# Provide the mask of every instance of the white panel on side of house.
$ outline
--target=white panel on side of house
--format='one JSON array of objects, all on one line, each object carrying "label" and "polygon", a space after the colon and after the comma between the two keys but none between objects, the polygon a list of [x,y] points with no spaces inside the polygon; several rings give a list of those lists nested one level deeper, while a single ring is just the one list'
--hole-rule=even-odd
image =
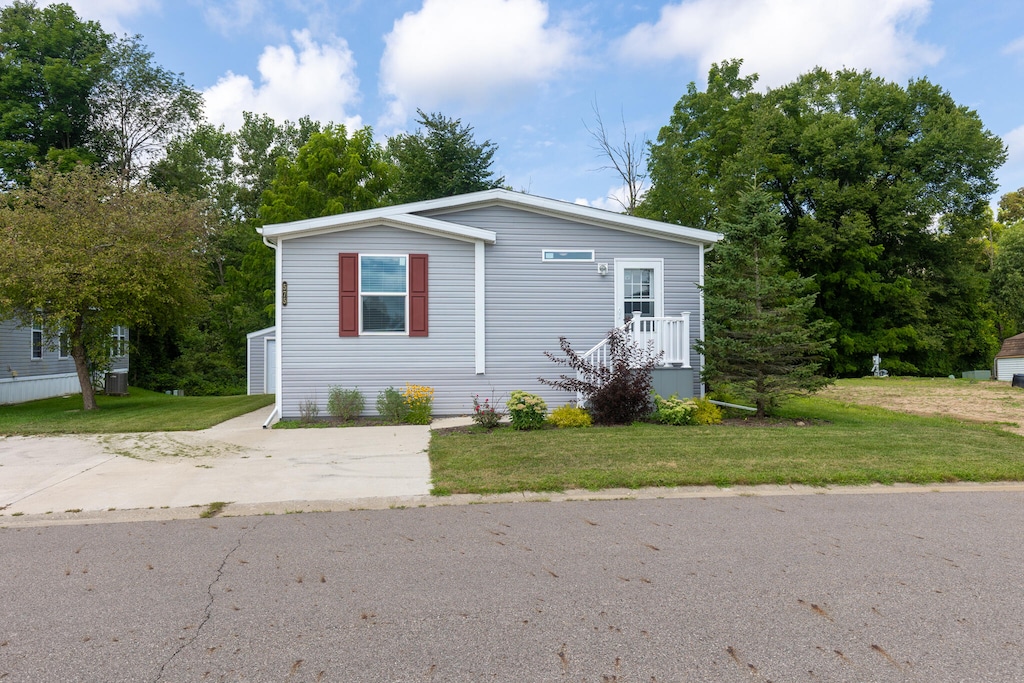
[{"label": "white panel on side of house", "polygon": [[270,394],[277,394],[276,382],[277,378],[277,362],[276,339],[267,339],[265,349],[266,349],[265,358],[265,393]]}]

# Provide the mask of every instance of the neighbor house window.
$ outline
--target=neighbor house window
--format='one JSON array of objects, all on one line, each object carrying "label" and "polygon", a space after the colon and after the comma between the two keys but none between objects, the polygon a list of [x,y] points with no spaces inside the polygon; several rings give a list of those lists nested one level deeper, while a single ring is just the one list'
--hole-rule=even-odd
[{"label": "neighbor house window", "polygon": [[59,335],[58,342],[58,354],[60,359],[67,359],[71,357],[71,348],[70,339],[67,333],[62,330]]},{"label": "neighbor house window", "polygon": [[43,355],[43,322],[41,312],[33,316],[31,332],[31,359],[42,359]]},{"label": "neighbor house window", "polygon": [[339,337],[355,337],[361,334],[406,334],[411,337],[428,336],[428,254],[389,255],[342,253],[339,257]]},{"label": "neighbor house window", "polygon": [[111,356],[124,356],[128,354],[128,328],[124,326],[114,326],[111,331]]}]

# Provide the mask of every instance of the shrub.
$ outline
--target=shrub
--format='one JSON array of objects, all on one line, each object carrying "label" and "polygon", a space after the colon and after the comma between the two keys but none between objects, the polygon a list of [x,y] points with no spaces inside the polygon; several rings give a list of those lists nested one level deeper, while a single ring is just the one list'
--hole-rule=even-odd
[{"label": "shrub", "polygon": [[431,387],[407,383],[401,394],[408,410],[404,420],[412,424],[425,425],[430,423],[432,414],[432,404],[434,391]]},{"label": "shrub", "polygon": [[723,417],[723,411],[717,406],[712,403],[706,398],[696,398],[692,400],[696,407],[694,414],[694,420],[697,425],[706,425],[721,424]]},{"label": "shrub", "polygon": [[589,413],[584,409],[572,406],[567,404],[553,410],[548,420],[555,426],[559,428],[565,428],[588,427],[592,426],[592,419]]},{"label": "shrub", "polygon": [[390,423],[400,423],[404,421],[408,413],[409,409],[401,393],[392,387],[388,388],[379,392],[376,401],[376,405],[377,411],[381,418]]},{"label": "shrub", "polygon": [[481,402],[478,394],[473,397],[474,412],[472,416],[474,423],[487,429],[493,429],[498,425],[504,414],[497,409],[496,401],[492,401],[486,398]]},{"label": "shrub", "polygon": [[339,386],[330,386],[327,404],[327,411],[333,417],[347,422],[356,419],[363,412],[365,405],[365,399],[357,389],[345,389]]},{"label": "shrub", "polygon": [[706,425],[717,424],[722,421],[722,411],[706,398],[696,398],[680,399],[676,394],[666,399],[656,395],[654,399],[656,409],[650,418],[655,422],[674,425]]},{"label": "shrub", "polygon": [[680,399],[676,394],[666,398],[654,395],[655,412],[650,416],[653,421],[663,424],[678,425],[691,425],[696,424],[696,417],[697,407],[691,399]]},{"label": "shrub", "polygon": [[582,395],[588,410],[596,423],[604,425],[627,424],[648,418],[652,410],[651,399],[652,371],[663,354],[653,352],[653,343],[641,347],[633,341],[625,329],[617,328],[608,334],[608,354],[610,361],[607,365],[582,357],[574,351],[565,337],[560,337],[560,345],[567,358],[560,358],[547,351],[546,356],[555,363],[567,366],[576,372],[574,376],[563,375],[557,380],[538,379],[542,383]]},{"label": "shrub", "polygon": [[511,392],[509,401],[505,404],[510,413],[512,428],[518,430],[528,430],[539,429],[543,426],[547,409],[546,404],[541,397],[521,390],[516,390]]},{"label": "shrub", "polygon": [[310,423],[316,421],[319,415],[319,407],[315,399],[308,398],[301,401],[299,405],[300,422],[305,423]]}]

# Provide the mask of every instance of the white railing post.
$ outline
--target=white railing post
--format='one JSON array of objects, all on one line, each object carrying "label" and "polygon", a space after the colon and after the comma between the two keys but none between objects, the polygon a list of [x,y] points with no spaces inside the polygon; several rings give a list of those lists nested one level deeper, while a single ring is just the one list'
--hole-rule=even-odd
[{"label": "white railing post", "polygon": [[682,333],[681,337],[682,353],[682,359],[683,367],[687,368],[691,367],[690,362],[690,312],[682,312]]}]

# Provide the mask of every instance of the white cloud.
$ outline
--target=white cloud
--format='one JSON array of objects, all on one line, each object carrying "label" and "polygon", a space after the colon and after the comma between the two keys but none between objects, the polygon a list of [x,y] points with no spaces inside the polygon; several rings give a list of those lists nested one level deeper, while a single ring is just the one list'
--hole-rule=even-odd
[{"label": "white cloud", "polygon": [[572,64],[578,41],[567,28],[549,25],[548,5],[540,0],[425,0],[419,12],[410,12],[395,21],[392,31],[385,36],[386,47],[381,61],[381,92],[392,100],[383,125],[401,125],[415,107],[429,109],[444,101],[455,100],[479,105],[552,80]]},{"label": "white cloud", "polygon": [[623,55],[640,60],[696,59],[705,74],[712,63],[734,58],[744,58],[744,72],[757,72],[763,86],[782,85],[814,67],[868,69],[879,75],[893,79],[901,79],[916,74],[923,65],[935,64],[942,56],[940,48],[916,41],[913,34],[930,10],[931,0],[827,0],[684,0],[679,3],[664,5],[658,22],[637,25],[622,39],[619,46]]},{"label": "white cloud", "polygon": [[1024,52],[1024,36],[1022,36],[1004,46],[1001,53],[1008,55],[1021,52]]},{"label": "white cloud", "polygon": [[201,5],[204,18],[207,23],[225,35],[229,35],[248,27],[265,15],[266,9],[263,0],[229,0],[222,2],[207,0],[191,0],[196,4]]},{"label": "white cloud", "polygon": [[[628,188],[624,185],[616,185],[609,188],[607,195],[605,197],[594,199],[578,198],[573,202],[580,205],[602,209],[618,213],[623,213],[628,203]],[[642,190],[640,197],[644,194]]]},{"label": "white cloud", "polygon": [[346,42],[337,38],[325,44],[313,42],[308,31],[297,31],[292,34],[297,50],[290,45],[266,46],[257,64],[261,83],[255,84],[249,76],[229,72],[204,92],[207,118],[215,124],[224,123],[230,130],[241,126],[243,110],[268,114],[277,121],[296,120],[305,114],[323,122],[332,121],[354,128],[362,125],[360,117],[346,115],[346,108],[359,101],[359,83],[355,73],[355,60]]}]

